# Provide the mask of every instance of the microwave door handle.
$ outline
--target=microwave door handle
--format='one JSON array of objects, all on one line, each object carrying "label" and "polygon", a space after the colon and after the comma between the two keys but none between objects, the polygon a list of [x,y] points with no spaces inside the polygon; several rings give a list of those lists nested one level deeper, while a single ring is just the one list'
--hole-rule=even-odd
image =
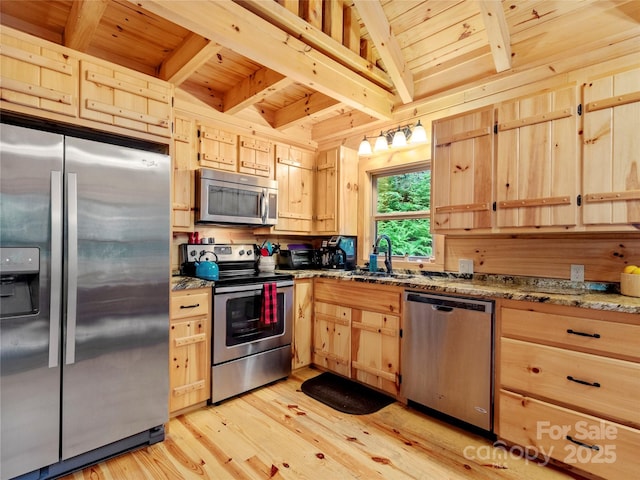
[{"label": "microwave door handle", "polygon": [[266,189],[262,189],[261,202],[261,216],[262,224],[265,224],[266,222],[267,217],[268,213],[268,205],[267,200]]}]

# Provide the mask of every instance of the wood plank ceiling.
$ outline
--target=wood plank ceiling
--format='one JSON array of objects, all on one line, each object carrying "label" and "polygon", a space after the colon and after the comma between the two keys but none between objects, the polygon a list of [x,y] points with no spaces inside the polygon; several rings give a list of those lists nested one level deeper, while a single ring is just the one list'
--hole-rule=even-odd
[{"label": "wood plank ceiling", "polygon": [[613,50],[619,55],[640,52],[640,1],[570,0],[330,0],[199,0],[195,1],[137,0],[1,0],[0,23],[50,41],[168,81],[220,112],[293,134],[303,131],[319,144],[328,135],[335,135],[337,116],[343,118],[339,128],[361,133],[411,117],[411,109],[425,101],[494,79],[516,77],[523,72],[545,66],[553,71],[555,63],[575,56],[572,66],[578,68],[606,60]]}]

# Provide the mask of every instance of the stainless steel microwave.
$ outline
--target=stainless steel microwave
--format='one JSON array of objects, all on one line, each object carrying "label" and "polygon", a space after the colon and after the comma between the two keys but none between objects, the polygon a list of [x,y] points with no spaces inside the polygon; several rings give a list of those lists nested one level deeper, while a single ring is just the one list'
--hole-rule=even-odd
[{"label": "stainless steel microwave", "polygon": [[233,225],[262,225],[266,226],[275,225],[277,221],[277,182],[269,179],[234,173],[202,168],[196,172],[196,203],[195,222],[200,223],[207,223]]}]

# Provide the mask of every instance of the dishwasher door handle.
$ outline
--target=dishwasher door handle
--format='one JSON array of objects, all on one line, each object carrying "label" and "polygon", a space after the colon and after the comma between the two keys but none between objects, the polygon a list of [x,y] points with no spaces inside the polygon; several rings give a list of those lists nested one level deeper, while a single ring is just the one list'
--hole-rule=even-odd
[{"label": "dishwasher door handle", "polygon": [[449,313],[453,311],[454,309],[455,308],[446,306],[438,305],[432,305],[432,309],[437,311],[442,312]]}]

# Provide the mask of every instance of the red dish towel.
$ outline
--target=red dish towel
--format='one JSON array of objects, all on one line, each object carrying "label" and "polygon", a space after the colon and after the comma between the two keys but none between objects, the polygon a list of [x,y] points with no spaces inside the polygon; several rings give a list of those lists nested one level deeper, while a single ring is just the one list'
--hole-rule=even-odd
[{"label": "red dish towel", "polygon": [[263,325],[274,325],[278,322],[277,305],[277,288],[276,283],[264,283],[263,288],[261,312],[260,320]]}]

